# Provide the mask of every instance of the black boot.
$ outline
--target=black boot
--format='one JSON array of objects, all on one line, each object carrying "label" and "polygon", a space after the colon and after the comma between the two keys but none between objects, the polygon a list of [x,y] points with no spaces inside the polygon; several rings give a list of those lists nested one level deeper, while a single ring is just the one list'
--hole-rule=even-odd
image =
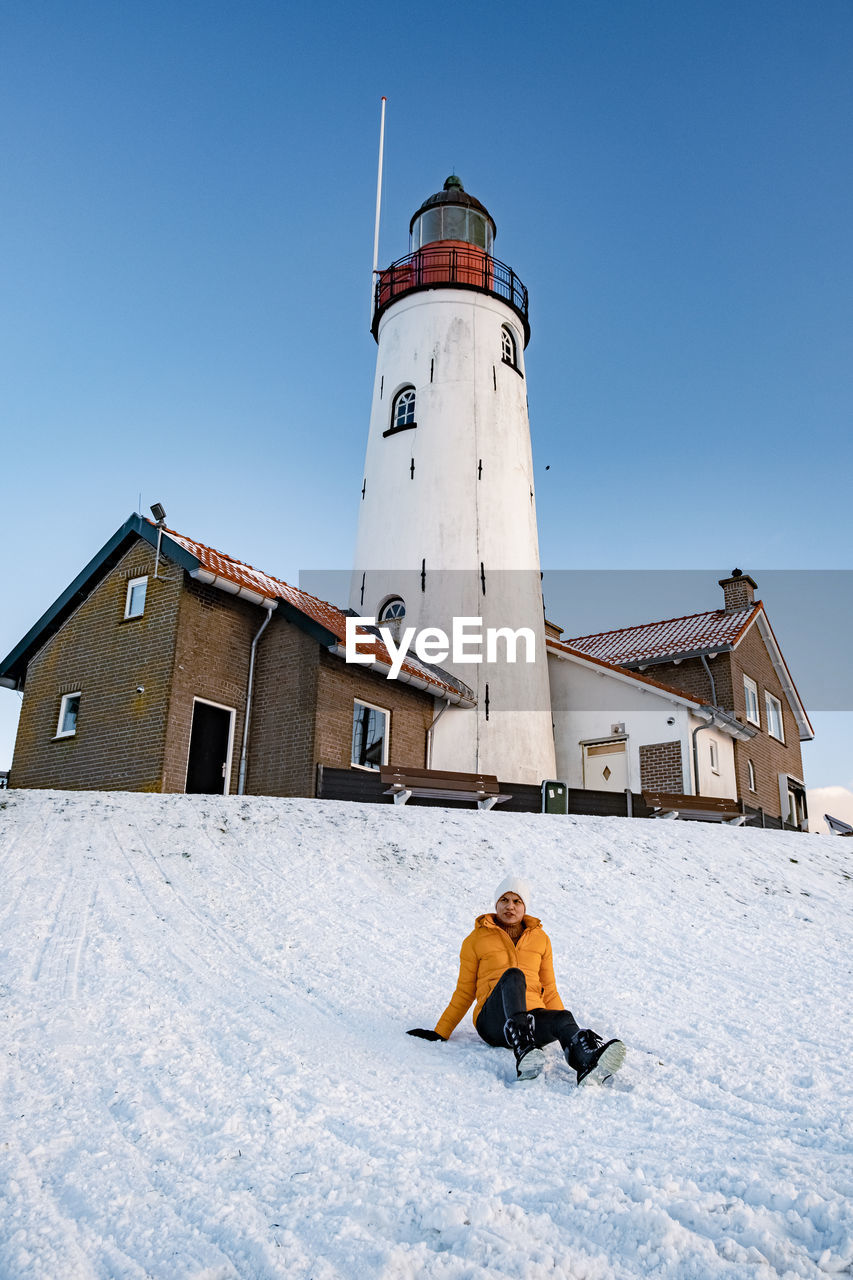
[{"label": "black boot", "polygon": [[508,1018],[504,1026],[504,1034],[507,1044],[514,1052],[517,1070],[517,1078],[521,1080],[532,1079],[539,1075],[545,1065],[545,1054],[535,1045],[534,1032],[534,1021],[532,1013],[519,1013]]},{"label": "black boot", "polygon": [[604,1043],[599,1035],[590,1029],[582,1029],[575,1033],[565,1054],[569,1066],[577,1072],[577,1085],[594,1081],[603,1082],[618,1070],[624,1062],[626,1051],[624,1044],[619,1039],[612,1039]]}]

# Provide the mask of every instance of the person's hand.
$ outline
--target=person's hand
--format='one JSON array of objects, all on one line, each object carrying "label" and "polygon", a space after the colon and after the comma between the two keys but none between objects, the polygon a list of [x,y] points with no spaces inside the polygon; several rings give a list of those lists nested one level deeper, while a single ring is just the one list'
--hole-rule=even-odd
[{"label": "person's hand", "polygon": [[417,1028],[406,1031],[406,1034],[430,1041],[445,1041],[445,1037],[443,1037],[433,1030]]}]

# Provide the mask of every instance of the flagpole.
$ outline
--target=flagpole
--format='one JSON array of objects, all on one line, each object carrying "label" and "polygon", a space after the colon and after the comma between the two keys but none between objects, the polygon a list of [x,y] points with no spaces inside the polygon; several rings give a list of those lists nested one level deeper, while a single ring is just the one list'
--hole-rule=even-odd
[{"label": "flagpole", "polygon": [[371,286],[370,318],[372,323],[374,303],[375,288],[378,272],[379,236],[382,176],[383,172],[384,141],[386,98],[384,95],[381,100],[381,117],[376,197],[374,239],[373,268]]}]

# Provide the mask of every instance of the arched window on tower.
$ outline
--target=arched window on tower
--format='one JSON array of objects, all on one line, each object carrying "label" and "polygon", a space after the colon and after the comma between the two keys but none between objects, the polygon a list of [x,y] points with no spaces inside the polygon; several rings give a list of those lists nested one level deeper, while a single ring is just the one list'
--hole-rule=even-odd
[{"label": "arched window on tower", "polygon": [[416,427],[415,414],[416,395],[414,387],[408,386],[399,391],[392,402],[391,425],[386,435],[391,433]]},{"label": "arched window on tower", "polygon": [[382,623],[403,618],[405,615],[405,604],[402,598],[398,596],[392,596],[386,600],[380,609],[378,621]]},{"label": "arched window on tower", "polygon": [[377,622],[388,629],[396,641],[398,641],[405,617],[406,607],[403,598],[399,596],[390,596],[379,606]]},{"label": "arched window on tower", "polygon": [[507,325],[503,325],[501,330],[502,352],[502,361],[518,371],[518,367],[517,346],[515,337],[511,330]]}]

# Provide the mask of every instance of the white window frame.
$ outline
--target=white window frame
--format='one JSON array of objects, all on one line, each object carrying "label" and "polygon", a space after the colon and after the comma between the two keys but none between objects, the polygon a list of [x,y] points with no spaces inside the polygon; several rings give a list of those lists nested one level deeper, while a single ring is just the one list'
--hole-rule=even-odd
[{"label": "white window frame", "polygon": [[[398,622],[405,617],[406,608],[404,599],[398,595],[392,595],[386,599],[380,607],[378,614],[377,621],[381,623]],[[389,611],[398,605],[402,606],[402,610]]]},{"label": "white window frame", "polygon": [[[760,707],[757,683],[745,674],[743,678],[746,709],[746,717],[748,722],[753,724],[760,728]],[[754,704],[754,717],[751,713],[751,699]]]},{"label": "white window frame", "polygon": [[[770,736],[781,743],[785,744],[784,729],[784,721],[781,701],[765,689],[765,706],[767,718],[767,731]],[[774,720],[778,717],[779,733],[774,732]]]},{"label": "white window frame", "polygon": [[[76,735],[77,731],[77,720],[79,717],[79,702],[82,698],[82,693],[79,691],[63,694],[61,700],[56,732],[54,740],[68,738]],[[63,730],[63,724],[66,714],[68,701],[75,698],[78,699],[78,705],[74,728],[69,730]]]},{"label": "white window frame", "polygon": [[794,826],[799,826],[801,822],[800,806],[797,794],[790,786],[787,793],[788,797],[788,814],[784,821]]},{"label": "white window frame", "polygon": [[416,427],[415,413],[417,405],[417,394],[414,386],[409,385],[402,388],[395,396],[392,403],[391,426],[391,431],[400,431]]},{"label": "white window frame", "polygon": [[754,793],[757,791],[755,766],[753,760],[748,758],[747,760],[748,770],[748,787],[750,791]]},{"label": "white window frame", "polygon": [[715,740],[709,739],[710,766],[711,770],[715,775],[719,775],[719,749],[718,744]]},{"label": "white window frame", "polygon": [[351,728],[351,741],[350,764],[352,768],[376,774],[380,766],[361,764],[354,759],[354,744],[353,740],[355,725],[355,710],[357,706],[365,707],[381,714],[385,717],[385,731],[383,737],[383,744],[381,766],[388,765],[390,734],[391,711],[387,708],[372,704],[361,698],[353,698],[353,714]]},{"label": "white window frame", "polygon": [[501,325],[502,362],[509,365],[514,369],[518,368],[517,340],[512,330],[507,324]]},{"label": "white window frame", "polygon": [[[125,621],[143,617],[147,598],[147,589],[148,575],[139,576],[128,580],[127,585],[124,616]],[[142,609],[138,612],[131,612],[131,607],[134,589],[141,585],[144,587],[142,599]]]},{"label": "white window frame", "polygon": [[236,709],[226,704],[221,704],[210,699],[197,696],[193,696],[187,744],[187,755],[184,775],[183,794],[187,794],[186,787],[189,769],[193,719],[195,704],[201,703],[230,712],[230,717],[227,753],[225,767],[223,795],[230,795],[230,788],[236,720]]}]

